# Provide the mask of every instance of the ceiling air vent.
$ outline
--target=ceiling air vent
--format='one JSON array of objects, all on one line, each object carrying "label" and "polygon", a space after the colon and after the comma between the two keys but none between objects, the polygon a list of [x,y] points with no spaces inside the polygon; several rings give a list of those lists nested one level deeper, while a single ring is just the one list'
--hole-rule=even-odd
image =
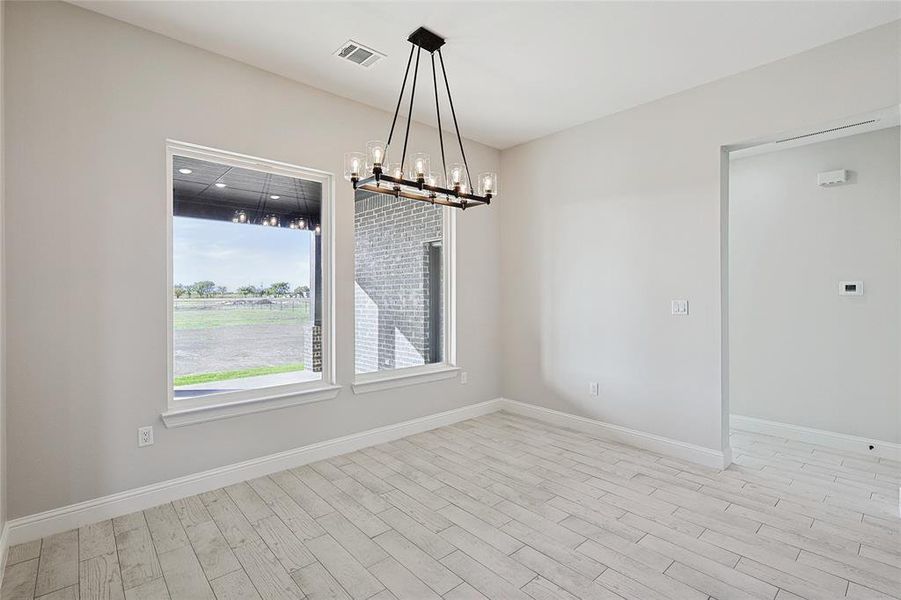
[{"label": "ceiling air vent", "polygon": [[380,59],[386,55],[352,40],[349,40],[344,44],[335,52],[335,56],[354,63],[364,67],[369,67]]},{"label": "ceiling air vent", "polygon": [[793,141],[810,137],[839,131],[855,127],[872,124],[878,121],[878,119],[871,119],[864,121],[838,126],[814,132],[807,133],[787,138],[776,140],[775,143],[783,143]]}]

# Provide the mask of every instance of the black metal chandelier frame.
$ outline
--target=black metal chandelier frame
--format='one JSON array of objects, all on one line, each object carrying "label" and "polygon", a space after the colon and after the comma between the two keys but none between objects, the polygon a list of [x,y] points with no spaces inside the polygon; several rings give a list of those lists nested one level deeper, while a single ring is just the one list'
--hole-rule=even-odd
[{"label": "black metal chandelier frame", "polygon": [[[351,177],[354,190],[358,189],[463,209],[473,206],[490,204],[493,194],[489,192],[482,195],[475,194],[460,132],[441,49],[446,40],[422,26],[408,37],[411,46],[404,77],[385,148],[386,155],[393,139],[415,52],[415,63],[400,165],[403,174],[406,157],[421,54],[424,49],[430,55],[442,166],[442,173],[447,177],[447,166],[443,135],[435,54],[437,53],[467,181],[469,192],[464,191],[464,187],[459,184],[449,188],[429,184],[424,176],[415,180],[392,176],[383,172],[382,166],[373,166],[371,175],[365,178]],[[381,187],[381,182],[393,184],[389,187]]]}]

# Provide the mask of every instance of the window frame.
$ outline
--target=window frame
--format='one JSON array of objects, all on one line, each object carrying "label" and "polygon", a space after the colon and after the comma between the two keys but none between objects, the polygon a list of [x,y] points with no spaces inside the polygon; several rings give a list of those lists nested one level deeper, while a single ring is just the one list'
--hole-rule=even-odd
[{"label": "window frame", "polygon": [[[444,206],[442,210],[442,257],[443,277],[442,282],[444,306],[443,324],[442,362],[360,374],[356,372],[356,344],[354,344],[354,376],[352,387],[355,394],[359,394],[454,378],[460,371],[457,361],[457,299],[456,295],[457,275],[456,239],[457,231],[457,209]],[[354,338],[356,341],[356,321],[354,320]],[[354,271],[354,281],[356,281],[356,271]]]},{"label": "window frame", "polygon": [[[335,178],[332,173],[285,163],[168,139],[166,143],[166,268],[167,354],[166,403],[161,417],[168,428],[336,398],[341,388],[336,382],[334,269],[335,239],[334,222],[335,200]],[[322,376],[320,380],[217,393],[176,400],[174,396],[174,315],[174,247],[173,230],[174,208],[173,179],[173,159],[176,155],[230,166],[319,182],[322,186],[322,203],[320,216],[322,291]]]}]

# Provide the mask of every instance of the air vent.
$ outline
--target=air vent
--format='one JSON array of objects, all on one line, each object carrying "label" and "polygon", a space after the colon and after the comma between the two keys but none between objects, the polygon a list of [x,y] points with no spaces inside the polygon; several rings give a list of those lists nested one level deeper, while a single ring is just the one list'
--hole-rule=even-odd
[{"label": "air vent", "polygon": [[850,128],[876,123],[879,119],[871,119],[865,121],[839,126],[819,131],[799,135],[783,139],[778,140],[774,143],[783,143],[797,140],[819,135],[830,133],[843,130]]},{"label": "air vent", "polygon": [[383,57],[386,55],[373,49],[352,40],[349,40],[344,44],[335,52],[335,56],[367,68]]}]

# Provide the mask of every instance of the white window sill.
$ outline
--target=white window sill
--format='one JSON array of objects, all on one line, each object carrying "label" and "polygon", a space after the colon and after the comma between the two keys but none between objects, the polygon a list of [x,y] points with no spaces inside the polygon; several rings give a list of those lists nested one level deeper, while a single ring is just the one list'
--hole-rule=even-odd
[{"label": "white window sill", "polygon": [[456,377],[460,369],[454,366],[444,364],[442,365],[432,365],[424,367],[414,367],[397,371],[385,371],[357,376],[352,386],[354,394],[361,394],[449,379]]},{"label": "white window sill", "polygon": [[334,385],[326,385],[308,390],[285,392],[259,398],[186,408],[174,408],[161,414],[161,418],[167,428],[179,427],[216,420],[321,401],[333,399],[339,394],[342,386]]}]

